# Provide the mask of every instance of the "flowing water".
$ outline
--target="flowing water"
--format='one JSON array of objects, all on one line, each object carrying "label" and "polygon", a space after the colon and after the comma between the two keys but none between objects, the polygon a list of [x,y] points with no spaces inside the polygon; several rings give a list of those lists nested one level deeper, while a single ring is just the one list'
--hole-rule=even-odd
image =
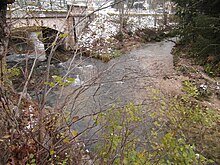
[{"label": "flowing water", "polygon": [[[165,76],[174,74],[173,65],[173,56],[171,55],[171,51],[174,44],[173,42],[163,41],[162,42],[150,43],[112,60],[108,63],[104,63],[99,60],[77,56],[71,63],[71,60],[63,63],[56,63],[51,65],[51,69],[53,72],[56,70],[54,74],[58,73],[63,76],[68,73],[68,77],[75,78],[75,82],[63,88],[54,88],[49,94],[47,98],[47,105],[64,109],[68,112],[71,112],[71,116],[76,116],[80,117],[93,114],[108,109],[114,105],[117,106],[122,106],[131,102],[135,104],[143,104],[142,108],[147,111],[150,107],[149,96],[149,88],[154,88],[157,83]],[[78,131],[82,131],[93,123],[92,117],[87,117],[74,125],[73,129],[77,129]],[[38,62],[36,68],[36,81],[42,77],[41,72],[46,69],[46,62]],[[29,90],[30,94],[35,91]],[[11,61],[9,57],[7,61]]]},{"label": "flowing water", "polygon": [[[93,59],[87,59],[83,58],[74,60],[74,64],[70,65],[73,67],[73,71],[70,72],[69,77],[76,77],[76,82],[61,90],[62,92],[62,96],[57,90],[55,93],[56,98],[60,98],[59,104],[64,100],[69,102],[67,109],[75,116],[83,116],[106,110],[107,109],[114,105],[118,106],[122,106],[132,102],[132,103],[145,105],[145,108],[149,108],[149,88],[154,88],[156,83],[165,76],[171,75],[174,73],[173,66],[173,59],[171,52],[174,43],[165,41],[147,44],[126,54],[114,59],[107,63],[103,63],[100,61]],[[90,122],[91,118],[87,118],[74,127],[80,131],[84,130]],[[66,69],[70,62],[59,64]],[[68,72],[64,69],[63,75]],[[56,99],[50,99],[51,101]]]}]

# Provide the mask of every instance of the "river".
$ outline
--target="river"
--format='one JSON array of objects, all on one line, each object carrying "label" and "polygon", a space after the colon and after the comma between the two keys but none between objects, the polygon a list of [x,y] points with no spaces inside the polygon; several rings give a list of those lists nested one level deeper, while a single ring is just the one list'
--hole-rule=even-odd
[{"label": "river", "polygon": [[[54,88],[49,94],[47,98],[47,106],[56,107],[56,109],[61,109],[73,116],[81,117],[84,116],[88,116],[73,125],[73,129],[75,129],[79,132],[83,131],[93,124],[92,114],[106,110],[113,106],[123,106],[131,102],[135,104],[141,104],[145,114],[146,114],[152,106],[150,106],[150,102],[149,93],[151,88],[155,88],[159,84],[163,87],[163,78],[174,74],[173,63],[173,57],[171,53],[174,43],[169,41],[160,41],[162,42],[149,43],[120,56],[107,63],[103,63],[102,61],[95,59],[77,56],[73,59],[68,60],[67,62],[51,64],[52,74],[63,76],[68,73],[67,77],[71,77],[75,78],[75,82],[63,88],[62,87]],[[43,79],[42,73],[46,68],[46,61],[39,61],[36,66],[36,72],[33,77],[36,79],[31,82],[41,82],[38,80]],[[32,88],[27,91],[34,97],[37,88]],[[14,59],[16,62],[17,58],[22,59],[21,56]],[[14,60],[8,58],[9,62]],[[32,64],[31,59],[28,63]],[[173,86],[172,82],[169,86]],[[94,132],[94,129],[89,131]],[[24,62],[23,67],[26,66]]]},{"label": "river", "polygon": [[[175,43],[167,41],[161,41],[163,42],[150,43],[143,46],[119,57],[114,59],[107,63],[104,63],[98,60],[84,57],[80,58],[75,58],[73,64],[69,67],[73,69],[68,76],[76,78],[76,82],[62,89],[53,91],[48,99],[50,105],[53,105],[57,103],[57,107],[66,108],[68,112],[71,112],[71,115],[80,117],[106,110],[112,106],[122,106],[131,102],[135,104],[142,104],[142,106],[146,111],[150,108],[149,104],[149,94],[150,88],[154,88],[159,83],[163,86],[160,82],[165,77],[174,74],[173,63],[173,57],[170,53]],[[74,129],[82,131],[92,123],[92,118],[88,117],[78,122],[80,123],[74,125]],[[64,75],[68,72],[66,68],[70,66],[70,61],[58,64],[58,65],[62,67],[62,74]],[[62,105],[65,101],[65,106]]]}]

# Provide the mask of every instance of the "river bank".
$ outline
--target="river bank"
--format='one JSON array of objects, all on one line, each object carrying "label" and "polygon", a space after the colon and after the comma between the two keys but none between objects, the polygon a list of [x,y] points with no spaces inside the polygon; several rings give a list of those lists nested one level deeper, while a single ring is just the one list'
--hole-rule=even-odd
[{"label": "river bank", "polygon": [[[145,127],[138,131],[139,133],[144,132],[149,132],[153,126],[153,121],[149,114],[155,110],[155,104],[152,100],[152,89],[160,90],[161,98],[175,98],[183,94],[182,90],[184,81],[193,81],[197,82],[197,78],[201,80],[201,70],[196,71],[185,74],[178,69],[186,65],[183,63],[179,63],[177,67],[174,67],[173,62],[173,56],[171,52],[175,43],[167,40],[159,42],[144,44],[138,48],[134,49],[127,53],[113,59],[107,63],[90,57],[76,56],[65,62],[56,62],[50,65],[51,69],[51,78],[48,83],[50,88],[46,98],[46,106],[49,111],[59,113],[60,109],[63,113],[67,113],[70,118],[74,116],[74,124],[70,127],[82,136],[81,137],[90,151],[91,148],[91,139],[98,137],[93,134],[97,131],[98,127],[89,127],[95,124],[93,118],[95,114],[106,111],[113,106],[118,107],[122,107],[130,103],[134,103],[136,105],[141,105],[142,113],[145,117]],[[46,61],[38,61],[35,67],[33,76],[29,84],[27,92],[30,94],[33,100],[41,99],[43,92],[42,88],[45,84],[45,80],[44,76],[47,65]],[[218,104],[205,100],[201,103],[208,107],[218,109]],[[204,80],[198,82],[197,87],[199,90],[201,86],[210,79],[203,76]],[[25,77],[20,79],[20,80],[14,77],[14,82],[23,86],[22,84]],[[63,79],[69,81],[66,85],[62,85],[61,77],[73,78],[71,79]],[[30,70],[34,59],[28,61],[28,65],[27,70]],[[26,62],[21,66],[25,72]],[[217,82],[214,80],[213,85]],[[213,86],[214,90],[217,86]],[[189,66],[185,68],[191,68]],[[191,71],[193,69],[187,69]],[[193,80],[193,75],[195,75]]]}]

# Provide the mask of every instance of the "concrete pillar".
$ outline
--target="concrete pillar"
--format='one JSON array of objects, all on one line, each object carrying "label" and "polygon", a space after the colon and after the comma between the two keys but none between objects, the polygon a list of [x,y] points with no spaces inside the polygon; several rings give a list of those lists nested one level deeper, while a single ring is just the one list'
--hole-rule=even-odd
[{"label": "concrete pillar", "polygon": [[67,30],[66,32],[68,35],[65,40],[65,48],[68,49],[73,49],[74,45],[75,45],[74,30],[74,22],[73,20],[74,18],[70,16],[69,17],[67,20]]}]

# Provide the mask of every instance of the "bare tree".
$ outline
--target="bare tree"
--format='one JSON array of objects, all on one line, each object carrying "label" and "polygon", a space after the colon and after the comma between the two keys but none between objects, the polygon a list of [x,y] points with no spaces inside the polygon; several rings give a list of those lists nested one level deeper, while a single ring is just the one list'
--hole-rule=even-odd
[{"label": "bare tree", "polygon": [[[108,164],[114,164],[119,152],[122,156],[120,158],[120,164],[123,164],[127,153],[131,150],[130,146],[135,150],[136,146],[129,145],[138,138],[139,134],[135,133],[137,125],[135,124],[139,121],[136,117],[143,114],[136,115],[136,109],[137,105],[134,104],[132,108],[120,105],[108,114],[108,120],[99,121],[99,118],[105,112],[120,99],[113,93],[120,93],[121,89],[117,87],[118,91],[114,90],[115,85],[126,89],[125,97],[135,96],[137,91],[143,88],[136,84],[142,78],[149,77],[148,73],[142,74],[141,66],[134,68],[128,65],[130,61],[138,61],[134,58],[128,60],[111,62],[106,66],[101,65],[99,69],[94,70],[92,65],[83,66],[83,63],[92,57],[84,57],[80,56],[79,49],[76,44],[76,50],[71,52],[71,58],[67,64],[66,71],[64,75],[55,74],[51,74],[52,68],[51,62],[57,49],[65,38],[59,31],[52,36],[46,36],[52,39],[52,43],[48,45],[48,58],[44,72],[36,79],[40,79],[34,87],[36,93],[35,97],[37,101],[30,99],[26,95],[37,65],[37,51],[33,50],[35,57],[29,68],[28,63],[29,57],[26,55],[26,65],[23,72],[25,76],[22,87],[21,94],[14,98],[8,99],[4,97],[2,105],[6,118],[6,122],[10,123],[10,127],[7,127],[8,135],[0,139],[4,142],[5,151],[11,151],[5,158],[4,162],[10,162],[16,164],[53,164],[68,164],[72,165],[91,164],[92,160],[90,153],[86,151],[85,144],[90,145],[99,141],[97,134],[100,132],[104,134],[109,131],[106,127],[112,119],[117,122],[109,126],[116,130],[110,133],[106,140],[111,139],[112,133],[116,135],[116,140],[118,135],[123,139],[117,144],[116,149],[110,150],[112,145],[116,145],[112,141],[108,143],[109,147],[105,148],[113,153]],[[92,74],[83,80],[80,80],[79,76],[74,77],[69,76],[77,69],[81,70],[84,66]],[[120,11],[120,31],[122,32],[124,24],[124,3],[120,1],[121,8]],[[6,42],[2,57],[6,57],[8,40],[7,31],[2,35]],[[95,12],[94,11],[84,17],[74,26],[73,30],[85,19]],[[52,105],[46,104],[51,94],[55,93],[55,97],[50,100],[54,101]],[[126,108],[117,116],[113,119],[114,112],[121,108]],[[107,76],[111,72],[116,72],[116,78],[112,79]],[[99,155],[95,155],[97,162],[101,162]],[[71,6],[66,17],[66,22],[71,10]],[[141,100],[140,104],[144,105],[146,100]],[[125,126],[121,130],[120,121]],[[103,125],[96,126],[98,122],[102,122]],[[111,97],[105,103],[105,97]],[[121,70],[120,66],[124,66],[125,69]],[[6,17],[4,23],[6,28]],[[132,133],[135,136],[129,137]],[[125,81],[129,86],[125,86]],[[146,123],[151,122],[147,119]],[[130,108],[132,111],[126,111]],[[20,112],[16,115],[17,110]],[[127,123],[130,119],[131,123]],[[143,125],[141,122],[137,124]],[[125,74],[124,70],[128,71]],[[129,113],[134,110],[134,113]],[[5,104],[10,106],[4,106]]]}]

